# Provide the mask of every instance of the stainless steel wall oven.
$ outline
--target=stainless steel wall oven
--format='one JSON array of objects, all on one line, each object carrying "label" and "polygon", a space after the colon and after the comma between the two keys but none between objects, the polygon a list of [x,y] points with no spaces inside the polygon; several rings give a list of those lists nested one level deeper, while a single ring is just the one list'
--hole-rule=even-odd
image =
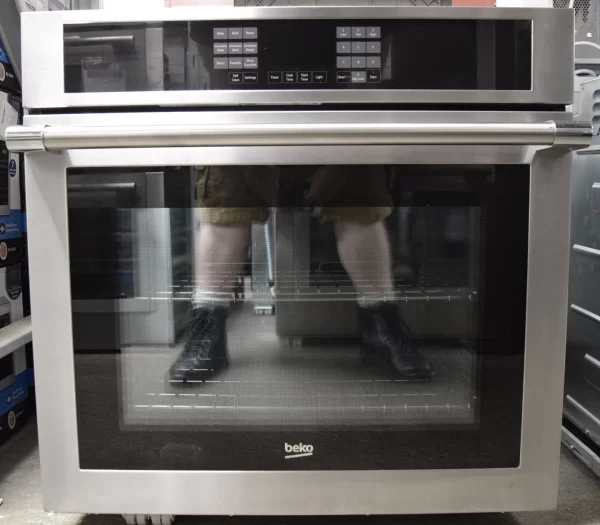
[{"label": "stainless steel wall oven", "polygon": [[[25,126],[7,130],[9,148],[26,152],[32,302],[45,507],[61,511],[135,514],[377,514],[547,509],[556,503],[567,293],[571,150],[590,144],[591,130],[564,109],[572,100],[573,22],[570,10],[403,8],[235,9],[170,9],[147,15],[82,11],[23,16]],[[41,49],[28,35],[45,35]]]}]

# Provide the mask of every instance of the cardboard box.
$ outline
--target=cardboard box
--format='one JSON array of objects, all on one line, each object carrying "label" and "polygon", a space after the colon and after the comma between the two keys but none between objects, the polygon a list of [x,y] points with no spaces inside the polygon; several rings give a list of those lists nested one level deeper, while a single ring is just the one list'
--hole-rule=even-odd
[{"label": "cardboard box", "polygon": [[[45,11],[63,10],[71,8],[71,0],[15,0],[15,4],[20,12]],[[5,1],[9,0],[2,0]]]},{"label": "cardboard box", "polygon": [[22,234],[23,224],[20,191],[21,162],[22,158],[20,154],[12,153],[8,151],[4,142],[0,141],[0,268],[18,263],[21,257],[25,242]]},{"label": "cardboard box", "polygon": [[0,90],[9,91],[17,94],[21,92],[19,84],[15,74],[14,69],[10,61],[4,45],[0,39]]},{"label": "cardboard box", "polygon": [[[31,398],[29,394],[29,375],[27,369],[25,346],[0,359],[0,443],[4,442],[25,423],[32,410]],[[0,268],[0,328],[20,319],[23,317],[22,291],[21,282],[20,265]]]}]

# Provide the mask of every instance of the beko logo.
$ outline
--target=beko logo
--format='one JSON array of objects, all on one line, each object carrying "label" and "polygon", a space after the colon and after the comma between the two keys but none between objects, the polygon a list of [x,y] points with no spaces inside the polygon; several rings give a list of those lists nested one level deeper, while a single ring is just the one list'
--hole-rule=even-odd
[{"label": "beko logo", "polygon": [[285,459],[290,459],[311,456],[313,455],[314,447],[311,445],[306,445],[301,443],[296,445],[291,445],[285,442],[285,450],[286,454]]}]

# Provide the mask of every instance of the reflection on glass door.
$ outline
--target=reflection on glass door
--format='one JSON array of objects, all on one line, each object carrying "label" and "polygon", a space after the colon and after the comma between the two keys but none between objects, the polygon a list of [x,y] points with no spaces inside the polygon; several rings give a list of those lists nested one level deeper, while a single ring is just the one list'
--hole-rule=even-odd
[{"label": "reflection on glass door", "polygon": [[[151,170],[164,175],[158,184],[148,182],[155,176],[148,172],[120,173],[120,184],[128,184],[128,198],[111,186],[112,198],[78,199],[81,191],[105,191],[114,174],[82,169],[68,174],[74,334],[98,329],[111,334],[100,348],[74,342],[81,468],[115,468],[223,470],[455,468],[515,467],[519,465],[529,198],[529,166],[446,166],[364,166],[199,166]],[[108,296],[103,308],[76,309],[74,305],[91,304]],[[115,238],[120,249],[94,250],[94,239],[107,248],[115,244],[102,239]],[[150,280],[140,279],[144,264],[155,266]],[[83,219],[87,217],[107,217],[102,222]]]}]

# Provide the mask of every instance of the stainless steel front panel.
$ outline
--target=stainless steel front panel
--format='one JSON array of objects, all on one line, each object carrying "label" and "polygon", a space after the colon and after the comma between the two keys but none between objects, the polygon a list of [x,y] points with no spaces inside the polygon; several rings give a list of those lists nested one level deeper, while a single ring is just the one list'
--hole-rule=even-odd
[{"label": "stainless steel front panel", "polygon": [[[569,220],[569,177],[572,153],[567,148],[518,145],[484,146],[439,145],[391,146],[364,143],[351,146],[242,146],[143,148],[68,150],[57,153],[35,152],[26,154],[32,296],[44,502],[47,510],[104,513],[183,514],[368,514],[524,510],[551,508],[556,502],[561,405],[566,315]],[[530,172],[527,300],[520,462],[515,468],[475,469],[308,471],[259,471],[88,470],[80,468],[71,313],[66,177],[68,169],[155,166],[357,164],[463,165],[467,163],[477,165],[521,165]],[[536,114],[391,112],[383,113],[264,113],[173,113],[160,116],[165,126],[242,124],[358,123],[491,122],[541,123],[553,118],[568,121],[571,115]],[[110,114],[26,117],[26,125],[81,126],[149,125],[155,122],[156,114],[142,113],[116,117]],[[63,431],[55,432],[58,419]]]},{"label": "stainless steel front panel", "polygon": [[[571,10],[541,9],[470,8],[456,9],[434,8],[425,9],[415,8],[349,7],[345,8],[323,7],[319,8],[233,8],[177,9],[140,13],[98,11],[27,14],[23,16],[23,35],[37,35],[24,40],[23,52],[24,106],[31,109],[40,108],[119,106],[172,106],[257,104],[272,105],[280,104],[293,105],[364,103],[509,104],[570,104],[573,96],[573,80],[571,66],[573,59],[573,23]],[[200,86],[190,91],[162,91],[163,55],[160,45],[145,58],[155,65],[146,71],[150,91],[120,92],[119,82],[123,82],[123,71],[106,79],[84,74],[83,82],[95,93],[66,93],[64,76],[63,29],[68,24],[128,23],[135,22],[158,23],[157,29],[149,29],[143,38],[150,43],[161,43],[160,23],[164,21],[227,20],[284,20],[362,19],[396,19],[457,20],[529,20],[533,23],[531,89],[513,90],[444,90],[436,91],[412,89],[392,90],[363,89],[359,90],[249,90],[203,91]],[[39,38],[43,39],[45,46],[38,46]],[[117,93],[96,92],[108,89]]]}]

